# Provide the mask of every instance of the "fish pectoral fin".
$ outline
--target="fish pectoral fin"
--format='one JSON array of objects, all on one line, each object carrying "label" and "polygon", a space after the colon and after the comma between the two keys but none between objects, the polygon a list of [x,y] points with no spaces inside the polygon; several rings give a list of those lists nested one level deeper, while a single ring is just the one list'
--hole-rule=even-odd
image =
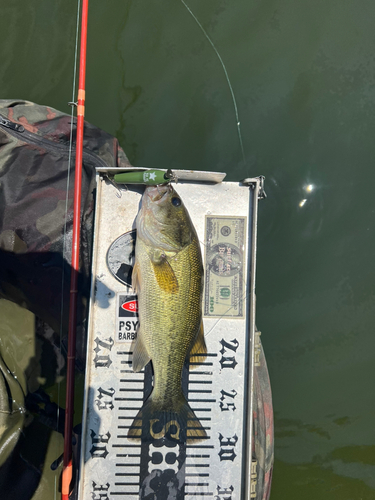
[{"label": "fish pectoral fin", "polygon": [[[206,358],[207,353],[207,349],[204,337],[203,321],[202,320],[199,331],[195,340],[192,348],[190,352],[190,363],[197,363],[204,362]],[[193,365],[190,365],[190,369],[193,369],[197,366]]]},{"label": "fish pectoral fin", "polygon": [[138,261],[135,261],[135,262],[132,273],[132,287],[136,294],[137,292],[138,294],[140,287],[140,266]]},{"label": "fish pectoral fin", "polygon": [[132,368],[134,372],[138,372],[142,370],[147,364],[151,359],[148,353],[145,345],[142,339],[141,329],[139,328],[137,333],[137,337],[134,346],[133,350],[132,363]]},{"label": "fish pectoral fin", "polygon": [[173,293],[177,293],[179,287],[177,278],[172,267],[167,258],[165,254],[161,252],[154,252],[150,258],[153,268],[156,279],[159,286],[162,291],[173,294]]}]

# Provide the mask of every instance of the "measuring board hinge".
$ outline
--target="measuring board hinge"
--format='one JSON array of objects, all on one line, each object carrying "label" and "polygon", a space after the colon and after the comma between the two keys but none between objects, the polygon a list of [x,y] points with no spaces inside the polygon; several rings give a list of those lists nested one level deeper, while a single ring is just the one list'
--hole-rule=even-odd
[{"label": "measuring board hinge", "polygon": [[262,175],[255,178],[246,178],[241,181],[241,185],[249,186],[253,190],[258,183],[259,185],[258,196],[258,200],[264,199],[268,197],[264,189],[264,186],[265,176]]}]

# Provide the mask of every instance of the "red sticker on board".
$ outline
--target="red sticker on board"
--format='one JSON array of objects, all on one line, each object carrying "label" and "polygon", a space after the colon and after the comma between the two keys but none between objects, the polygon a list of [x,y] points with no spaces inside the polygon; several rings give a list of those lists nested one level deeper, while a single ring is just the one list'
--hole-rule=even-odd
[{"label": "red sticker on board", "polygon": [[138,312],[138,301],[136,300],[131,300],[133,301],[129,301],[121,305],[121,308],[127,311],[132,312]]}]

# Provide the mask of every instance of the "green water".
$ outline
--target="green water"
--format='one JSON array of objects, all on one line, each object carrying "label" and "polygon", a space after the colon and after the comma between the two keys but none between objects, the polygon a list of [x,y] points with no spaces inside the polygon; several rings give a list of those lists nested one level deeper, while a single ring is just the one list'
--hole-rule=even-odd
[{"label": "green water", "polygon": [[[374,350],[375,298],[374,220],[375,144],[375,5],[373,0],[204,0],[186,0],[214,43],[225,64],[237,102],[245,159],[243,163],[232,97],[220,61],[207,39],[180,0],[90,1],[88,49],[86,119],[117,136],[134,165],[226,171],[228,180],[238,180],[246,176],[266,175],[267,200],[260,203],[257,281],[257,323],[261,331],[272,383],[275,418],[275,466],[271,500],[370,500],[375,498],[375,401],[373,387],[375,376]],[[76,4],[70,0],[33,0],[28,2],[0,0],[2,25],[0,48],[0,97],[26,99],[68,111],[66,103],[72,99],[72,83]]]}]

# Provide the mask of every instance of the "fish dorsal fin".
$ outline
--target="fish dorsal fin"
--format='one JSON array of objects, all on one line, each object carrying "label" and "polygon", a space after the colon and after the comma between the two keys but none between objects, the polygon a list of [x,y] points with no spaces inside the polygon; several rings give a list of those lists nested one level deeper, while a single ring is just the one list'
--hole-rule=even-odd
[{"label": "fish dorsal fin", "polygon": [[132,360],[132,368],[134,372],[138,372],[142,370],[147,364],[151,358],[147,351],[146,347],[143,341],[143,337],[141,327],[139,327],[137,333],[137,337],[134,344]]},{"label": "fish dorsal fin", "polygon": [[[207,353],[207,349],[204,337],[203,321],[202,320],[198,334],[195,340],[192,348],[190,352],[190,363],[197,363],[204,362],[206,358]],[[195,369],[195,365],[190,365],[190,369]]]},{"label": "fish dorsal fin", "polygon": [[160,251],[155,251],[151,254],[149,254],[150,259],[153,266],[155,277],[159,286],[162,291],[173,294],[177,292],[179,287],[177,278],[172,267],[164,253]]},{"label": "fish dorsal fin", "polygon": [[139,293],[140,285],[140,266],[137,260],[135,262],[132,273],[132,287],[135,293]]}]

